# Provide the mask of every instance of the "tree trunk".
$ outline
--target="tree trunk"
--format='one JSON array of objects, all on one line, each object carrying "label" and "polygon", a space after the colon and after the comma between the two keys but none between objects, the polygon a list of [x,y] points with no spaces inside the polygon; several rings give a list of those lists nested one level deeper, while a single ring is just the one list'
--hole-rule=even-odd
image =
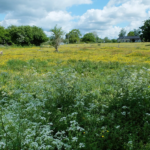
[{"label": "tree trunk", "polygon": [[59,52],[58,49],[58,47],[56,47],[55,52]]}]

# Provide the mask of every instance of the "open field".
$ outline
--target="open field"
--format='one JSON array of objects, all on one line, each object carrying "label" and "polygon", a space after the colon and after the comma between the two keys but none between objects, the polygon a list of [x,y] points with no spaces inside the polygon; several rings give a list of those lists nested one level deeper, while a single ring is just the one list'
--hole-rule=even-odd
[{"label": "open field", "polygon": [[114,44],[73,44],[60,46],[59,53],[54,53],[54,48],[40,47],[27,48],[23,47],[18,48],[4,47],[0,48],[0,51],[3,51],[3,55],[0,55],[0,150],[73,150],[146,150],[150,150],[150,43],[116,43]]},{"label": "open field", "polygon": [[59,60],[66,61],[70,59],[75,60],[88,60],[97,62],[99,61],[103,61],[107,62],[109,61],[113,62],[118,61],[116,62],[135,63],[141,62],[144,63],[150,63],[150,43],[121,43],[107,44],[102,43],[104,44],[80,44],[66,45],[60,46],[59,51],[61,52],[57,54],[55,53],[54,52],[54,48],[42,48],[38,47],[28,48],[0,48],[4,53],[4,55],[0,57],[1,59],[0,65],[1,64],[5,64],[8,60],[13,59],[18,59],[28,61],[26,60],[35,59],[46,60],[51,59],[51,61],[56,62]]}]

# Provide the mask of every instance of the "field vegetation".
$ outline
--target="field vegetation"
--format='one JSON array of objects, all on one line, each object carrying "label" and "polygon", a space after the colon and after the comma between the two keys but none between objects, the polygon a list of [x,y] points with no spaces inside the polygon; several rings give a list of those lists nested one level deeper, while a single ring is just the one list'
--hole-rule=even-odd
[{"label": "field vegetation", "polygon": [[61,45],[57,54],[54,48],[47,45],[43,45],[39,47],[1,47],[0,51],[3,51],[3,55],[0,55],[0,150],[7,150],[81,150],[150,150],[150,58],[150,43],[104,43],[102,44],[73,44]]}]

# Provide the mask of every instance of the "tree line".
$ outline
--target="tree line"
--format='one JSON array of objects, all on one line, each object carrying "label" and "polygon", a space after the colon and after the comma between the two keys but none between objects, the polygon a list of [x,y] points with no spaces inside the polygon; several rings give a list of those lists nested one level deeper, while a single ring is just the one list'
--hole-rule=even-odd
[{"label": "tree line", "polygon": [[115,43],[118,41],[115,39],[110,39],[107,37],[106,37],[103,39],[98,37],[97,33],[94,31],[95,32],[85,33],[87,34],[83,35],[83,38],[81,32],[80,33],[79,29],[74,29],[72,30],[68,33],[65,35],[65,38],[63,42],[65,43],[69,43],[67,44],[72,43]]},{"label": "tree line", "polygon": [[[144,25],[140,27],[138,28],[140,29],[134,29],[134,30],[129,32],[127,35],[128,36],[139,36],[143,42],[150,42],[150,19],[144,21]],[[122,37],[126,36],[126,32],[127,33],[125,29],[121,29],[121,30],[118,36],[121,37]]]},{"label": "tree line", "polygon": [[[134,30],[129,32],[127,35],[128,36],[140,36],[141,31],[139,30],[141,29],[134,29]],[[121,30],[118,36],[121,37],[122,37],[126,36],[126,32],[127,33],[125,29],[121,29]]]},{"label": "tree line", "polygon": [[[50,44],[52,44],[52,42],[55,37],[53,34],[51,37],[47,37],[42,28],[40,28],[36,26],[16,26],[12,25],[7,28],[5,28],[2,26],[0,26],[0,44],[5,45],[15,45],[28,46],[32,45],[39,46],[41,43],[46,42],[50,40]],[[97,33],[95,32],[85,34],[82,38],[82,36],[81,31],[80,33],[79,29],[73,29],[63,37],[61,37],[60,41],[67,44],[72,43],[110,43],[114,43],[118,41],[115,39],[110,40],[107,36],[103,39],[98,37]],[[64,31],[63,34],[64,36]]]},{"label": "tree line", "polygon": [[16,26],[12,25],[7,28],[2,27],[4,26],[0,26],[0,44],[7,45],[17,45],[26,46],[33,45],[38,46],[42,43],[48,41],[49,39],[41,28],[34,26]]},{"label": "tree line", "polygon": [[[115,39],[110,39],[107,37],[106,37],[103,39],[98,37],[97,33],[96,32],[86,33],[83,37],[79,29],[74,29],[70,31],[70,32],[66,34],[62,31],[62,28],[58,28],[57,25],[53,29],[49,30],[54,34],[50,37],[47,37],[43,30],[41,28],[34,26],[16,26],[12,25],[7,28],[5,28],[2,26],[0,26],[0,44],[15,45],[27,46],[32,45],[38,46],[42,44],[41,43],[49,41],[49,44],[55,47],[55,48],[57,52],[58,46],[59,46],[61,42],[66,43],[83,43],[81,42],[88,43],[115,43],[118,41]],[[150,19],[149,19],[145,21],[143,26],[139,27],[139,29],[134,29],[134,31],[130,31],[127,35],[130,36],[140,36],[142,41],[150,41]],[[119,34],[119,37],[124,37],[126,34],[126,30],[122,29]],[[65,34],[65,37],[66,38],[61,37]]]}]

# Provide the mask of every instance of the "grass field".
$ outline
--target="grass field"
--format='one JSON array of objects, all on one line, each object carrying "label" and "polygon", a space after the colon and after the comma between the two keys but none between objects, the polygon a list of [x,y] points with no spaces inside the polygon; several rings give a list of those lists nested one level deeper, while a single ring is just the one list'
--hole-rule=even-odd
[{"label": "grass field", "polygon": [[61,52],[57,53],[59,54],[55,53],[53,48],[40,47],[26,48],[0,48],[4,53],[3,57],[2,55],[0,64],[5,64],[8,60],[13,59],[17,59],[27,61],[27,60],[36,59],[44,60],[45,61],[50,60],[57,63],[57,61],[61,61],[65,62],[70,59],[75,60],[88,60],[96,62],[102,61],[107,62],[109,61],[114,62],[136,63],[150,63],[150,43],[122,43],[106,44],[102,43],[104,44],[78,44],[66,45],[60,46],[59,51]]},{"label": "grass field", "polygon": [[63,45],[59,47],[59,53],[54,52],[54,48],[49,47],[6,47],[0,48],[0,51],[3,51],[3,55],[0,55],[0,150],[7,150],[73,150],[149,150],[150,148],[150,59],[150,43],[124,43],[106,44],[77,44]]}]

